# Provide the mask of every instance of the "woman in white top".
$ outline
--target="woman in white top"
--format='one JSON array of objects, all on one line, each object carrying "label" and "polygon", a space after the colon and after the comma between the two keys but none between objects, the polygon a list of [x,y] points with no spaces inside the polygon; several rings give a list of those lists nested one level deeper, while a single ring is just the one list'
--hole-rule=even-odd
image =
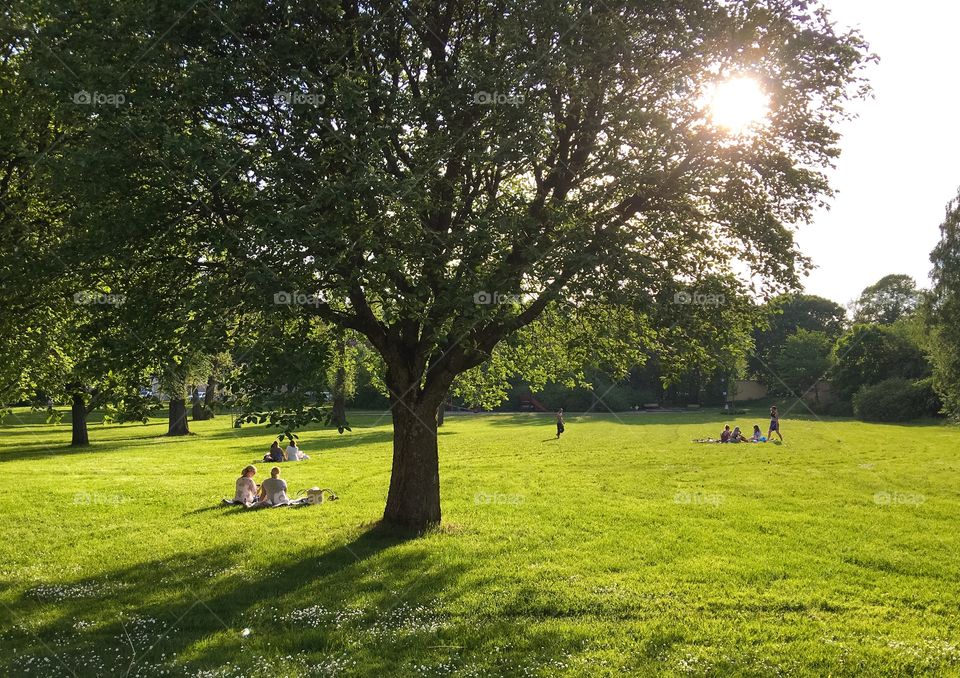
[{"label": "woman in white top", "polygon": [[285,451],[287,461],[296,461],[309,459],[309,456],[304,453],[297,447],[295,443],[291,440]]},{"label": "woman in white top", "polygon": [[236,482],[236,489],[235,500],[249,505],[258,501],[258,488],[253,478],[256,473],[256,468],[251,465],[244,468],[240,476]]}]

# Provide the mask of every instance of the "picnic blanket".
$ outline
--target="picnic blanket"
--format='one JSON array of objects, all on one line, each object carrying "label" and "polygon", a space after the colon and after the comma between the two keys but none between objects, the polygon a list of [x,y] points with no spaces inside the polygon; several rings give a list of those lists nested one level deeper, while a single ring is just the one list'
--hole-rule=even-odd
[{"label": "picnic blanket", "polygon": [[305,497],[287,501],[286,503],[274,504],[270,504],[266,502],[242,502],[238,500],[224,498],[221,503],[225,506],[231,505],[242,506],[247,509],[280,508],[294,506],[303,506],[311,504]]},{"label": "picnic blanket", "polygon": [[[323,488],[314,487],[300,491],[296,494],[305,494],[306,496],[298,497],[279,504],[270,504],[266,502],[244,502],[234,499],[222,498],[222,505],[234,505],[243,506],[248,509],[275,508],[290,506],[302,506],[322,503],[325,501],[333,501],[339,499],[338,495],[329,488]],[[326,492],[328,496],[324,498]]]}]

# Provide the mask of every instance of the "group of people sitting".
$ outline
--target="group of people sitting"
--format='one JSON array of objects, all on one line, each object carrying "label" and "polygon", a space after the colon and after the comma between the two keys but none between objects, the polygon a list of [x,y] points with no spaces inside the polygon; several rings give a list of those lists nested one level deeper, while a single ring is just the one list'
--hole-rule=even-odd
[{"label": "group of people sitting", "polygon": [[257,472],[256,466],[250,465],[245,467],[236,482],[236,492],[233,503],[241,503],[249,507],[257,504],[267,506],[278,506],[291,503],[287,493],[287,483],[279,477],[281,471],[279,467],[275,466],[270,471],[271,477],[265,480],[258,486],[254,479]]},{"label": "group of people sitting", "polygon": [[726,424],[720,436],[719,442],[723,443],[758,442],[766,442],[767,438],[763,436],[760,427],[754,424],[752,436],[747,437],[742,433],[741,429],[738,425],[731,431],[730,426]]},{"label": "group of people sitting", "polygon": [[744,435],[739,426],[734,427],[732,431],[729,425],[725,425],[719,439],[708,438],[695,440],[694,442],[711,443],[733,443],[750,442],[755,443],[766,442],[772,439],[772,435],[776,433],[780,440],[783,440],[780,430],[780,420],[778,410],[776,404],[770,408],[770,426],[766,436],[763,435],[759,425],[754,425],[752,436],[748,437]]},{"label": "group of people sitting", "polygon": [[288,445],[284,450],[275,439],[268,453],[264,455],[263,461],[276,463],[286,461],[299,461],[306,460],[310,458],[307,454],[303,453],[294,440],[291,439]]}]

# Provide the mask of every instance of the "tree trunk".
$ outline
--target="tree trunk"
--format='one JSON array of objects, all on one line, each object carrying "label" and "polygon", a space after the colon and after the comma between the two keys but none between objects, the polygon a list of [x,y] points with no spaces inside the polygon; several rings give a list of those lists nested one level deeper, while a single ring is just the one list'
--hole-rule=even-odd
[{"label": "tree trunk", "polygon": [[183,398],[171,399],[169,407],[168,436],[176,436],[189,435],[189,430],[187,418],[187,410],[184,397]]},{"label": "tree trunk", "polygon": [[212,419],[215,417],[214,406],[216,398],[216,392],[217,382],[214,375],[208,376],[207,386],[204,397],[204,419]]},{"label": "tree trunk", "polygon": [[199,396],[199,390],[195,387],[194,387],[191,398],[192,408],[191,416],[194,421],[201,421],[206,419],[202,400]]},{"label": "tree trunk", "polygon": [[72,397],[71,419],[72,421],[72,437],[71,446],[76,447],[89,446],[89,441],[87,423],[87,418],[88,412],[86,403],[81,393],[74,393]]},{"label": "tree trunk", "polygon": [[344,367],[338,367],[335,374],[335,379],[333,387],[333,397],[331,415],[331,423],[339,429],[337,430],[341,433],[349,427],[346,419],[345,406],[346,373]]},{"label": "tree trunk", "polygon": [[425,402],[419,398],[418,388],[408,396],[391,397],[394,438],[392,472],[388,496],[383,518],[385,523],[422,530],[441,521],[438,452],[436,422],[438,399],[432,398]]},{"label": "tree trunk", "polygon": [[445,397],[438,408],[436,417],[437,421],[437,428],[443,426],[444,422],[444,415],[447,402]]}]

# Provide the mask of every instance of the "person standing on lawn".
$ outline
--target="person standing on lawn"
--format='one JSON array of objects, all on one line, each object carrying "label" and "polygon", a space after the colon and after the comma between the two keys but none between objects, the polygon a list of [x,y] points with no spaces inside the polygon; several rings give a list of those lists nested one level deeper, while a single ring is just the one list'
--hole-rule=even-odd
[{"label": "person standing on lawn", "polygon": [[564,424],[563,414],[563,410],[561,407],[556,414],[556,424],[557,430],[556,437],[558,440],[565,429]]},{"label": "person standing on lawn", "polygon": [[780,431],[780,419],[777,406],[773,405],[770,409],[770,423],[767,440],[772,440],[772,433],[776,432],[781,442],[784,440]]}]

